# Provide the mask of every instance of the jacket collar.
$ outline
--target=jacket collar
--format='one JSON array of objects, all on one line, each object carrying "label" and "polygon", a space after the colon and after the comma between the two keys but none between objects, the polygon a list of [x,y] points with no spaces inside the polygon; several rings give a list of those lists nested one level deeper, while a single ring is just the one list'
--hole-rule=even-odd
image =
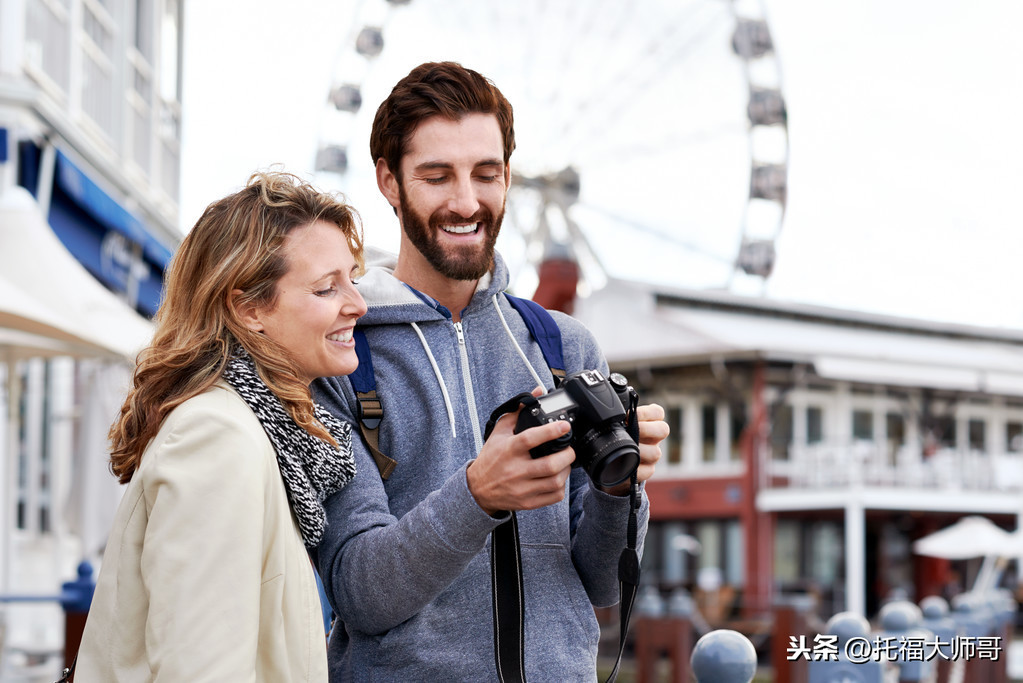
[{"label": "jacket collar", "polygon": [[[442,320],[450,317],[433,305],[429,304],[425,294],[420,294],[393,276],[397,261],[397,255],[368,245],[364,253],[368,272],[360,279],[358,289],[367,303],[368,311],[359,321],[360,325],[404,323]],[[474,294],[464,312],[468,314],[488,305],[493,294],[506,290],[509,282],[509,273],[503,258],[495,251],[493,270],[481,278]]]}]

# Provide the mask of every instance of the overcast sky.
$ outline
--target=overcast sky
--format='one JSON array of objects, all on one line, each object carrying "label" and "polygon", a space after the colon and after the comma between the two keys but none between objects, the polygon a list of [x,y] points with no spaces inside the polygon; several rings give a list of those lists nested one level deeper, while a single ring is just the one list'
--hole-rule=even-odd
[{"label": "overcast sky", "polygon": [[[238,188],[252,171],[275,164],[345,192],[363,216],[368,242],[394,249],[397,224],[370,181],[365,122],[397,78],[421,60],[457,59],[493,78],[516,106],[518,144],[512,168],[557,170],[570,163],[581,169],[582,197],[574,215],[612,274],[691,287],[720,287],[744,220],[746,179],[750,140],[743,123],[745,92],[742,65],[728,49],[728,17],[724,0],[571,3],[553,11],[538,0],[516,3],[456,0],[416,0],[384,17],[385,0],[247,0],[244,13],[229,0],[189,0],[186,4],[181,226],[186,231],[208,203]],[[750,6],[768,18],[779,59],[755,64],[754,79],[779,78],[788,106],[789,200],[779,236],[776,269],[763,292],[774,298],[937,320],[1023,328],[1023,222],[1020,211],[1023,180],[1023,42],[1016,37],[1023,22],[1023,3],[1016,0],[775,0]],[[364,180],[313,176],[316,147],[328,139],[351,144],[353,173]],[[332,83],[361,82],[366,102],[357,119],[328,110],[326,102]],[[358,60],[352,48],[355,25],[374,21],[384,26],[385,49],[371,65]],[[740,278],[735,285],[742,292],[762,292],[758,283]]]}]

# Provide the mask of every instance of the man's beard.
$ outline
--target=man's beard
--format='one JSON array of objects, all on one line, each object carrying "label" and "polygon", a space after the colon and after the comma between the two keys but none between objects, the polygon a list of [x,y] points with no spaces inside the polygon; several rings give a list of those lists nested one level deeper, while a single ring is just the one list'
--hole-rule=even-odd
[{"label": "man's beard", "polygon": [[[477,280],[492,268],[496,241],[503,221],[504,205],[496,219],[488,208],[482,207],[470,217],[436,213],[424,220],[409,204],[403,185],[399,184],[399,198],[403,229],[408,238],[435,270],[446,277],[457,280]],[[441,225],[464,225],[468,223],[480,223],[479,229],[484,231],[484,242],[479,245],[455,245],[443,246],[438,239]]]}]

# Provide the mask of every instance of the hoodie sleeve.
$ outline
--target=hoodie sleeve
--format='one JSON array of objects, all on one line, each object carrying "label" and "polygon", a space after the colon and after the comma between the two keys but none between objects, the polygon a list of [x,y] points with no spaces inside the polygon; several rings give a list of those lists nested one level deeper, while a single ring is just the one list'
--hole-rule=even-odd
[{"label": "hoodie sleeve", "polygon": [[[360,437],[352,440],[358,475],[348,485],[326,500],[327,528],[314,556],[326,593],[336,613],[347,625],[368,634],[381,634],[416,615],[454,581],[485,545],[489,534],[503,519],[492,518],[479,508],[468,489],[464,465],[440,487],[398,520],[389,510],[388,497],[376,465]],[[316,400],[333,413],[357,427],[358,421],[351,408],[356,401],[349,382],[343,378],[318,379],[313,386]]]},{"label": "hoodie sleeve", "polygon": [[[574,469],[570,477],[571,551],[574,564],[592,604],[599,607],[614,605],[619,601],[618,558],[626,545],[629,496],[613,496],[595,488],[586,473],[580,469]],[[606,376],[609,371],[608,365],[591,333],[577,320],[556,312],[552,312],[562,332],[566,369],[569,373],[585,369],[598,369]],[[638,512],[637,550],[641,558],[649,519],[649,501],[641,485],[641,506]]]}]

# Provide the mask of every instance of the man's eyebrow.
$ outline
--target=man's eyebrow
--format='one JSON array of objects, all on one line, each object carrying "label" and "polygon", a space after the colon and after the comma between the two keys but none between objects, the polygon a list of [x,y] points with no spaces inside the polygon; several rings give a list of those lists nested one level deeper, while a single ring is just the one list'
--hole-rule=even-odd
[{"label": "man's eyebrow", "polygon": [[[453,168],[453,163],[442,161],[430,161],[424,162],[415,166],[414,170],[420,172],[435,170],[448,170]],[[502,159],[485,159],[476,163],[474,167],[491,166],[503,167],[504,163]]]},{"label": "man's eyebrow", "polygon": [[453,166],[450,162],[436,161],[426,162],[417,165],[414,170],[419,171],[442,170],[451,169]]}]

